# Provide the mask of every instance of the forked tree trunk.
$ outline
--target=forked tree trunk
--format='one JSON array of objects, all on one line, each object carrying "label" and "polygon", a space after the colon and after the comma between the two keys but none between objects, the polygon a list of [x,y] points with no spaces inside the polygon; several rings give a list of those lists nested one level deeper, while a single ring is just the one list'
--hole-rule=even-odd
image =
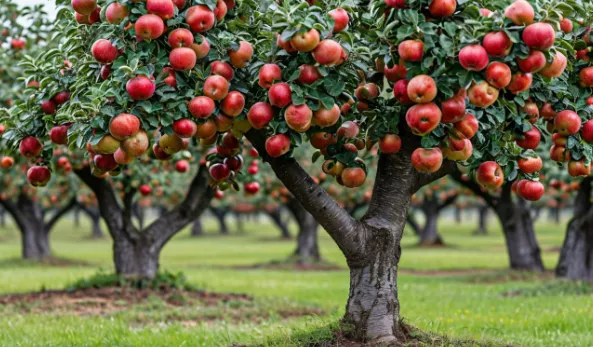
[{"label": "forked tree trunk", "polygon": [[282,218],[282,208],[278,208],[270,211],[266,210],[267,214],[272,221],[280,231],[281,235],[281,238],[286,239],[290,239],[291,235],[288,229],[288,227]]},{"label": "forked tree trunk", "polygon": [[487,223],[489,207],[487,205],[483,205],[483,206],[478,207],[478,225],[477,229],[472,233],[475,235],[487,235],[488,233]]},{"label": "forked tree trunk", "polygon": [[143,238],[132,241],[127,238],[114,240],[114,261],[116,273],[131,278],[155,278],[159,268],[160,249],[153,243]]},{"label": "forked tree trunk", "polygon": [[590,201],[591,191],[591,178],[584,178],[580,185],[579,191],[575,199],[574,216],[567,226],[567,230],[556,271],[556,276],[576,280],[593,280],[593,209]]},{"label": "forked tree trunk", "polygon": [[297,246],[293,254],[293,256],[298,263],[315,263],[321,261],[321,257],[318,245],[318,224],[314,217],[295,199],[291,199],[286,205],[291,212],[299,228],[299,231],[297,237]]}]

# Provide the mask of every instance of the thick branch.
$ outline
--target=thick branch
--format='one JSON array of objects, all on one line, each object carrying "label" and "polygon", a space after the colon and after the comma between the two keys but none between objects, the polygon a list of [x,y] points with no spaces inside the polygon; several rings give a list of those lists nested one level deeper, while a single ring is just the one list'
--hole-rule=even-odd
[{"label": "thick branch", "polygon": [[77,204],[77,202],[76,197],[72,197],[66,205],[57,210],[47,223],[44,224],[44,231],[45,233],[49,233],[53,228],[55,224],[61,218]]},{"label": "thick branch", "polygon": [[439,212],[446,208],[452,204],[456,201],[459,195],[457,194],[455,194],[450,196],[438,206],[437,211]]}]

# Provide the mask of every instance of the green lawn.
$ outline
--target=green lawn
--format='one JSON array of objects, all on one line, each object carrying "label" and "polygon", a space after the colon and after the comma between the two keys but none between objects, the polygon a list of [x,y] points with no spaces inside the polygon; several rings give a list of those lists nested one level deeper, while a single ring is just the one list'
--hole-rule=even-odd
[{"label": "green lawn", "polygon": [[[163,318],[162,322],[138,325],[132,318],[139,312],[129,312],[106,317],[23,314],[16,310],[0,308],[0,346],[228,346],[233,343],[270,346],[302,345],[317,338],[328,337],[343,311],[348,289],[348,271],[304,272],[232,269],[236,265],[249,265],[283,259],[294,249],[293,241],[277,240],[278,233],[262,219],[260,224],[246,223],[246,233],[221,237],[214,233],[215,225],[209,220],[205,225],[208,235],[194,240],[185,232],[173,239],[162,254],[161,268],[175,272],[184,271],[191,283],[212,291],[246,293],[255,297],[262,306],[302,304],[322,308],[328,315],[285,320],[274,315],[258,324],[249,322],[207,323],[191,327]],[[509,289],[540,287],[546,285],[543,280],[516,282],[477,283],[468,281],[468,275],[442,276],[412,275],[410,270],[506,269],[508,262],[500,229],[492,217],[490,234],[486,236],[470,236],[476,222],[470,219],[458,225],[447,219],[442,220],[441,230],[449,247],[440,249],[424,249],[415,247],[416,237],[410,233],[405,236],[402,261],[399,282],[401,312],[406,322],[428,331],[460,338],[486,339],[530,346],[593,346],[593,301],[591,295],[574,295],[543,292],[534,296],[502,296]],[[62,267],[43,266],[15,261],[20,253],[19,240],[14,229],[0,229],[0,293],[8,293],[38,290],[42,288],[61,288],[79,278],[92,275],[100,268],[111,271],[111,245],[109,240],[87,240],[88,226],[74,227],[71,220],[61,220],[52,236],[52,247],[56,256],[87,262],[90,266]],[[547,268],[553,269],[559,254],[554,250],[562,244],[564,225],[537,224],[537,232]],[[344,259],[329,237],[323,233],[321,237],[321,250],[327,260],[345,268]]]}]

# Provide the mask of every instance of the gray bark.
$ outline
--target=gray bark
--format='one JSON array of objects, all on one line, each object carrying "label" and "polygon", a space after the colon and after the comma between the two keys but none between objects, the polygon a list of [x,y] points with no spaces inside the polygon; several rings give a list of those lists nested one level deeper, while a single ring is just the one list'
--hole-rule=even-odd
[{"label": "gray bark", "polygon": [[202,225],[200,218],[196,218],[198,219],[195,219],[192,225],[191,237],[198,237],[204,235]]},{"label": "gray bark", "polygon": [[287,204],[287,205],[299,227],[299,231],[297,237],[297,246],[293,254],[298,263],[315,263],[321,261],[321,257],[318,245],[318,224],[314,217],[295,199],[291,199]]},{"label": "gray bark", "polygon": [[442,237],[438,231],[438,219],[442,210],[456,201],[458,195],[454,195],[441,202],[440,202],[434,197],[426,197],[421,206],[420,210],[422,210],[426,218],[425,224],[420,233],[420,245],[425,246],[445,245]]},{"label": "gray bark", "polygon": [[593,280],[593,210],[590,199],[591,193],[591,178],[587,177],[581,182],[574,205],[574,215],[568,225],[565,239],[561,250],[560,257],[556,270],[556,276],[573,280]]},{"label": "gray bark", "polygon": [[229,234],[229,230],[227,225],[226,222],[226,216],[228,212],[229,211],[225,208],[220,208],[210,207],[210,211],[215,218],[216,218],[219,223],[219,233],[224,235]]},{"label": "gray bark", "polygon": [[473,235],[487,235],[488,233],[487,223],[488,217],[489,208],[488,205],[483,205],[478,207],[478,227],[473,233]]},{"label": "gray bark", "polygon": [[290,239],[291,237],[288,227],[282,218],[282,208],[278,208],[272,211],[266,211],[267,214],[272,221],[277,227],[280,231],[281,235],[281,238],[286,239]]}]

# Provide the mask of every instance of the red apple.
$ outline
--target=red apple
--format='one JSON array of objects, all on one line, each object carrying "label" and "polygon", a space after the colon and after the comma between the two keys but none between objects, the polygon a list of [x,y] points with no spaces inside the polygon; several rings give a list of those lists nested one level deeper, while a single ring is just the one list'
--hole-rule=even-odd
[{"label": "red apple", "polygon": [[407,86],[407,93],[410,100],[416,103],[427,103],[433,101],[437,94],[437,87],[435,82],[433,78],[427,75],[418,75],[410,80]]},{"label": "red apple", "polygon": [[569,33],[573,31],[573,24],[571,20],[567,18],[563,18],[560,22],[560,26],[561,30],[565,33]]},{"label": "red apple", "polygon": [[131,98],[136,101],[141,100],[147,100],[151,98],[154,94],[156,88],[155,84],[152,80],[145,76],[139,75],[129,80],[126,84],[126,90]]},{"label": "red apple", "polygon": [[145,184],[139,187],[139,193],[143,196],[147,196],[151,194],[152,193],[152,189],[150,185]]},{"label": "red apple", "polygon": [[480,71],[484,69],[488,66],[489,60],[487,51],[480,45],[468,45],[461,49],[459,53],[459,61],[462,66],[467,70],[472,71]]},{"label": "red apple", "polygon": [[107,8],[105,14],[107,21],[112,24],[119,24],[127,17],[129,13],[127,7],[117,2],[112,2]]},{"label": "red apple", "polygon": [[488,54],[493,57],[497,57],[501,58],[507,56],[510,52],[513,44],[511,40],[508,36],[504,31],[499,31],[497,32],[492,32],[485,35],[482,42],[482,45]]},{"label": "red apple", "polygon": [[543,69],[539,72],[542,76],[550,78],[555,78],[559,77],[563,73],[566,68],[567,64],[567,59],[565,55],[559,51],[557,51],[555,56],[552,62],[547,64]]},{"label": "red apple", "polygon": [[270,137],[266,140],[265,145],[266,151],[271,157],[276,158],[281,156],[285,154],[290,150],[291,144],[290,139],[287,135],[283,134],[278,134]]},{"label": "red apple", "polygon": [[[208,56],[210,51],[210,44],[208,40],[204,36],[200,35],[200,39],[201,39],[200,43],[192,43],[191,47],[189,47],[193,49],[196,54],[197,59],[202,59]],[[232,74],[231,77],[232,79]]]},{"label": "red apple", "polygon": [[522,179],[517,185],[517,194],[526,200],[533,201],[540,200],[543,195],[545,190],[543,185],[541,182]]},{"label": "red apple", "polygon": [[183,47],[179,47],[173,49],[170,53],[169,58],[169,62],[173,69],[180,71],[187,71],[191,70],[195,67],[197,59],[195,52],[191,48]]},{"label": "red apple", "polygon": [[116,162],[113,154],[98,154],[94,156],[93,161],[95,166],[100,170],[106,172],[114,170],[118,167],[118,163]]},{"label": "red apple", "polygon": [[544,54],[540,51],[532,50],[526,58],[522,59],[517,59],[518,66],[522,72],[529,73],[533,73],[538,72],[544,68],[546,64],[546,58]]},{"label": "red apple", "polygon": [[290,41],[291,45],[295,49],[300,52],[308,52],[312,51],[316,48],[320,41],[320,34],[316,29],[312,29],[306,32],[300,32],[293,36]]},{"label": "red apple", "polygon": [[191,137],[195,135],[197,131],[197,124],[193,120],[187,119],[179,119],[174,122],[172,126],[174,133],[178,136],[182,138],[187,138]]},{"label": "red apple", "polygon": [[279,108],[283,108],[287,106],[292,102],[291,91],[290,86],[286,83],[277,83],[272,86],[269,90],[268,95],[271,106],[272,105]]},{"label": "red apple", "polygon": [[486,70],[486,81],[492,86],[498,89],[504,88],[510,83],[511,79],[511,70],[508,65],[501,62],[492,62]]},{"label": "red apple", "polygon": [[212,100],[219,101],[223,99],[228,95],[229,89],[229,82],[223,76],[214,75],[206,78],[204,85],[203,94],[206,96],[211,98]]},{"label": "red apple", "polygon": [[443,156],[441,150],[437,148],[431,148],[427,149],[423,148],[418,148],[412,153],[411,160],[412,164],[415,169],[419,172],[424,173],[433,173],[437,171],[442,166]]},{"label": "red apple", "polygon": [[304,65],[299,66],[300,74],[297,80],[299,83],[304,84],[311,84],[315,82],[322,77],[322,76],[317,67],[308,64],[304,64]]},{"label": "red apple", "polygon": [[171,0],[146,0],[146,9],[149,13],[154,14],[165,20],[171,19],[175,13],[175,6]]},{"label": "red apple", "polygon": [[328,14],[334,21],[333,33],[338,33],[344,30],[348,26],[349,20],[348,12],[341,8],[336,8],[338,9],[331,10]]},{"label": "red apple", "polygon": [[298,132],[305,132],[310,128],[313,114],[311,109],[305,104],[299,105],[293,105],[288,106],[285,112],[284,118],[288,126],[292,129]]},{"label": "red apple", "polygon": [[442,117],[441,122],[446,123],[456,123],[464,117],[466,109],[466,99],[467,95],[466,90],[462,88],[452,98],[442,101],[440,107],[442,113]]},{"label": "red apple", "polygon": [[30,184],[35,187],[43,187],[47,185],[51,178],[51,171],[45,166],[32,166],[27,172],[27,179]]},{"label": "red apple", "polygon": [[50,130],[49,135],[51,141],[55,144],[62,145],[66,145],[68,141],[68,132],[69,126],[65,125],[57,125],[59,126],[55,126]]},{"label": "red apple", "polygon": [[406,122],[414,134],[423,136],[429,133],[437,127],[441,119],[441,111],[436,104],[432,103],[427,104],[421,104],[415,105],[408,109],[406,116]]},{"label": "red apple", "polygon": [[474,115],[468,113],[458,122],[454,124],[454,128],[460,132],[465,138],[470,139],[476,134],[479,127],[479,123]]},{"label": "red apple", "polygon": [[231,65],[237,68],[244,68],[251,59],[254,53],[253,48],[251,44],[245,41],[240,41],[239,49],[235,50],[230,49],[228,52],[230,59]]},{"label": "red apple", "polygon": [[516,73],[512,75],[510,84],[505,88],[509,91],[514,94],[518,94],[522,92],[526,91],[530,88],[532,83],[533,77],[531,73]]},{"label": "red apple", "polygon": [[343,185],[348,188],[354,188],[359,187],[363,185],[366,179],[366,174],[363,168],[357,167],[350,167],[344,169],[340,175]]},{"label": "red apple", "polygon": [[341,112],[340,108],[336,103],[331,109],[327,109],[322,106],[316,111],[314,112],[313,117],[313,123],[321,128],[330,127],[336,124],[340,118]]},{"label": "red apple", "polygon": [[518,160],[518,164],[520,171],[526,174],[531,174],[541,170],[543,163],[541,157],[538,156],[536,157],[521,158]]},{"label": "red apple", "polygon": [[554,125],[558,133],[563,136],[567,136],[574,135],[578,133],[581,127],[581,119],[579,115],[575,112],[570,110],[565,110],[558,113],[554,120]]},{"label": "red apple", "polygon": [[183,28],[179,28],[170,32],[168,36],[168,41],[169,45],[173,48],[182,47],[191,47],[194,42],[194,37],[191,31]]},{"label": "red apple", "polygon": [[482,186],[489,190],[495,190],[501,187],[504,181],[504,174],[502,169],[499,164],[494,161],[486,161],[479,166],[476,172],[476,181]]},{"label": "red apple", "polygon": [[205,5],[196,5],[198,6],[193,6],[188,9],[185,16],[185,22],[189,25],[191,30],[196,33],[200,33],[205,32],[209,30],[214,26],[215,20],[215,16],[213,12]]},{"label": "red apple", "polygon": [[96,9],[97,5],[96,0],[71,0],[71,4],[74,10],[79,14],[88,16],[89,15]]},{"label": "red apple", "polygon": [[22,155],[27,158],[34,158],[40,155],[43,148],[42,143],[36,138],[32,136],[24,137],[19,144],[19,150]]},{"label": "red apple", "polygon": [[140,129],[140,121],[138,117],[132,114],[122,113],[112,119],[109,125],[109,131],[112,136],[119,141],[123,141],[133,135],[137,133]]},{"label": "red apple", "polygon": [[193,98],[190,102],[188,107],[190,114],[195,117],[204,119],[209,117],[214,111],[216,106],[214,102],[210,97],[204,96],[199,96]]},{"label": "red apple", "polygon": [[414,40],[405,40],[398,45],[398,53],[401,59],[405,61],[416,62],[421,61],[423,57],[424,51],[424,44],[422,41]]},{"label": "red apple", "polygon": [[98,39],[92,46],[91,51],[93,56],[96,61],[102,64],[109,64],[113,62],[119,56],[119,52],[117,48],[108,40],[104,39]]},{"label": "red apple", "polygon": [[247,116],[249,122],[253,128],[258,129],[262,129],[272,120],[274,116],[274,112],[271,106],[264,102],[256,102],[250,109]]},{"label": "red apple", "polygon": [[586,67],[581,70],[579,74],[579,78],[580,86],[584,88],[587,87],[593,87],[593,67]]},{"label": "red apple", "polygon": [[429,6],[429,12],[432,17],[447,17],[451,16],[455,12],[457,3],[456,0],[432,0]]},{"label": "red apple", "polygon": [[140,17],[136,22],[134,26],[137,36],[145,40],[153,40],[158,38],[166,31],[165,25],[163,21],[159,16],[152,14],[148,14]]},{"label": "red apple", "polygon": [[263,88],[268,89],[273,85],[276,80],[282,80],[282,71],[277,64],[264,64],[259,71],[259,78],[258,82],[259,86]]},{"label": "red apple", "polygon": [[538,129],[534,126],[532,126],[532,128],[528,131],[523,134],[523,138],[522,139],[518,138],[515,140],[518,146],[524,149],[536,149],[538,146],[541,140],[541,134]]},{"label": "red apple", "polygon": [[582,139],[590,143],[593,143],[593,120],[587,120],[583,125],[581,131],[581,135]]},{"label": "red apple", "polygon": [[526,27],[522,34],[522,38],[524,42],[529,48],[539,50],[547,50],[554,45],[556,35],[554,29],[550,24],[538,22],[538,23],[531,24]]},{"label": "red apple", "polygon": [[327,39],[329,40],[323,40],[317,45],[312,54],[316,62],[321,65],[331,66],[337,64],[340,60],[343,49],[341,45],[335,41]]},{"label": "red apple", "polygon": [[211,74],[214,75],[218,75],[223,77],[228,80],[226,81],[230,81],[233,79],[234,73],[233,69],[228,63],[220,61],[214,61],[210,66]]},{"label": "red apple", "polygon": [[379,140],[379,148],[382,152],[386,154],[397,153],[400,151],[402,143],[401,139],[398,135],[394,134],[386,134],[380,139]]},{"label": "red apple", "polygon": [[409,81],[405,79],[401,79],[403,80],[400,80],[395,83],[393,91],[395,99],[399,102],[405,104],[411,103],[412,102],[408,96],[408,87]]},{"label": "red apple", "polygon": [[525,0],[516,0],[510,5],[506,8],[504,13],[505,17],[509,18],[514,24],[519,25],[524,25],[531,24],[534,20],[535,12],[531,4]]},{"label": "red apple", "polygon": [[486,81],[482,81],[478,83],[473,85],[472,85],[468,91],[468,95],[470,103],[476,106],[484,108],[491,106],[497,100],[499,95],[499,91],[495,88],[491,86]]},{"label": "red apple", "polygon": [[384,69],[384,74],[387,79],[388,80],[392,82],[396,82],[405,78],[407,71],[405,65],[401,64],[399,65],[395,64],[394,66],[390,68],[386,66]]},{"label": "red apple", "polygon": [[546,120],[549,121],[553,120],[556,116],[556,113],[552,107],[550,103],[545,103],[542,107],[540,111],[541,116]]},{"label": "red apple", "polygon": [[584,160],[580,160],[578,161],[574,160],[570,160],[568,164],[568,172],[570,176],[575,177],[583,176],[586,177],[591,175],[591,164],[585,165],[585,164]]},{"label": "red apple", "polygon": [[221,109],[224,113],[226,115],[231,117],[235,117],[239,116],[242,112],[245,106],[245,97],[240,92],[236,91],[231,91],[227,96],[221,103]]},{"label": "red apple", "polygon": [[42,102],[41,105],[42,112],[46,114],[54,114],[57,112],[57,108],[55,103],[51,100],[49,100]]}]

